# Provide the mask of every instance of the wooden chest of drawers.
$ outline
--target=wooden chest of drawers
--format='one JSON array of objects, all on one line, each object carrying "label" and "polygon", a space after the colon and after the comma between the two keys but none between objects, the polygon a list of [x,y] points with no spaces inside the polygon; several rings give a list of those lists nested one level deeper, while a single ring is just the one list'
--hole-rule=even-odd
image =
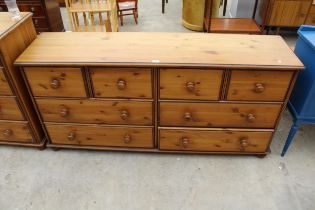
[{"label": "wooden chest of drawers", "polygon": [[3,11],[0,15],[0,144],[11,145],[18,145],[34,147],[44,148],[45,139],[43,131],[36,112],[34,108],[21,74],[19,70],[12,65],[14,61],[37,36],[32,21],[31,13],[21,13],[22,18],[18,21],[11,20],[11,14]]},{"label": "wooden chest of drawers", "polygon": [[[65,30],[63,24],[60,10],[59,6],[59,2],[56,0],[17,0],[17,4],[20,11],[23,12],[30,12],[34,13],[32,18],[35,28],[37,32],[38,33],[50,31],[56,32],[60,32]],[[7,11],[7,7],[4,0],[0,0],[0,12],[2,12]]]},{"label": "wooden chest of drawers", "polygon": [[264,155],[268,153],[270,144],[282,111],[285,107],[298,70],[304,69],[302,65],[282,39],[276,36],[159,33],[53,33],[43,33],[16,61],[24,75],[49,140],[48,146],[55,148],[77,148],[158,152],[249,154]]}]

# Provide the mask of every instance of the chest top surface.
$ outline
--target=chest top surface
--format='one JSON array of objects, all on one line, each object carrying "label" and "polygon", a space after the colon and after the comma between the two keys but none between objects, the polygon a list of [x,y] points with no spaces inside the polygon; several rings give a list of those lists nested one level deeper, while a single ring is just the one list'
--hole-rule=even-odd
[{"label": "chest top surface", "polygon": [[221,34],[189,33],[152,33],[140,32],[106,33],[101,32],[89,33],[80,32],[72,33],[50,33],[41,34],[23,53],[15,62],[19,65],[70,65],[131,66],[153,66],[158,67],[173,66],[177,67],[181,66],[204,67],[240,68],[255,69],[259,68],[268,69],[289,69],[296,70],[303,69],[303,65],[280,36]]},{"label": "chest top surface", "polygon": [[11,14],[8,12],[0,12],[0,38],[4,37],[6,33],[13,29],[21,23],[27,18],[31,16],[32,16],[32,14],[27,12],[20,12],[21,18],[20,20],[14,20],[11,18]]}]

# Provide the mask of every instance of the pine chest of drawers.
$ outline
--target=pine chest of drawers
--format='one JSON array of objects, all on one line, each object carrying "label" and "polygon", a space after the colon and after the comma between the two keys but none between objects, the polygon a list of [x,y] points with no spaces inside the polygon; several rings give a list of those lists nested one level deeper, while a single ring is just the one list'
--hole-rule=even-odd
[{"label": "pine chest of drawers", "polygon": [[285,107],[297,74],[304,67],[281,38],[276,36],[160,33],[43,33],[16,61],[23,75],[49,140],[48,147],[59,148],[76,148],[160,152],[246,154],[264,155],[268,153],[270,144],[282,112]]}]

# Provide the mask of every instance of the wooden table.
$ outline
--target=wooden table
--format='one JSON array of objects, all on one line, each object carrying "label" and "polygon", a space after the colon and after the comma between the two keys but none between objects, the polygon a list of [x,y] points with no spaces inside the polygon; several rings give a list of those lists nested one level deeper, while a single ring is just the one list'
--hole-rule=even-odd
[{"label": "wooden table", "polygon": [[43,126],[49,141],[48,146],[54,148],[74,148],[171,153],[253,154],[263,156],[268,153],[270,144],[282,112],[285,108],[298,71],[303,69],[303,65],[280,36],[173,33],[77,33],[44,33],[17,59],[15,64],[20,67],[37,110],[41,117]]}]

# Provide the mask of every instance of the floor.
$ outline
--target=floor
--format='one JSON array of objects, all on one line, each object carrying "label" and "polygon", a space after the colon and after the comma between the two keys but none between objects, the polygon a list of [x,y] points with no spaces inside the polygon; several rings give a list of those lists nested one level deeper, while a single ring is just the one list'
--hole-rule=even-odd
[{"label": "floor", "polygon": [[[168,155],[116,152],[61,150],[57,152],[47,149],[43,151],[14,147],[0,147],[0,210],[24,210],[28,209],[41,210],[76,210],[80,209],[141,210],[188,210],[192,209],[205,210],[211,209],[242,210],[315,210],[315,204],[315,140],[315,127],[308,125],[303,126],[298,133],[288,153],[284,158],[279,156],[291,124],[291,115],[286,111],[283,116],[271,146],[271,154],[262,159],[252,156],[181,155]],[[140,0],[140,14],[139,25],[135,26],[131,16],[120,31],[167,31],[190,32],[180,25],[181,0],[170,0],[166,8],[166,14],[162,16],[160,0]],[[290,46],[294,46],[295,37],[286,37]]]}]

